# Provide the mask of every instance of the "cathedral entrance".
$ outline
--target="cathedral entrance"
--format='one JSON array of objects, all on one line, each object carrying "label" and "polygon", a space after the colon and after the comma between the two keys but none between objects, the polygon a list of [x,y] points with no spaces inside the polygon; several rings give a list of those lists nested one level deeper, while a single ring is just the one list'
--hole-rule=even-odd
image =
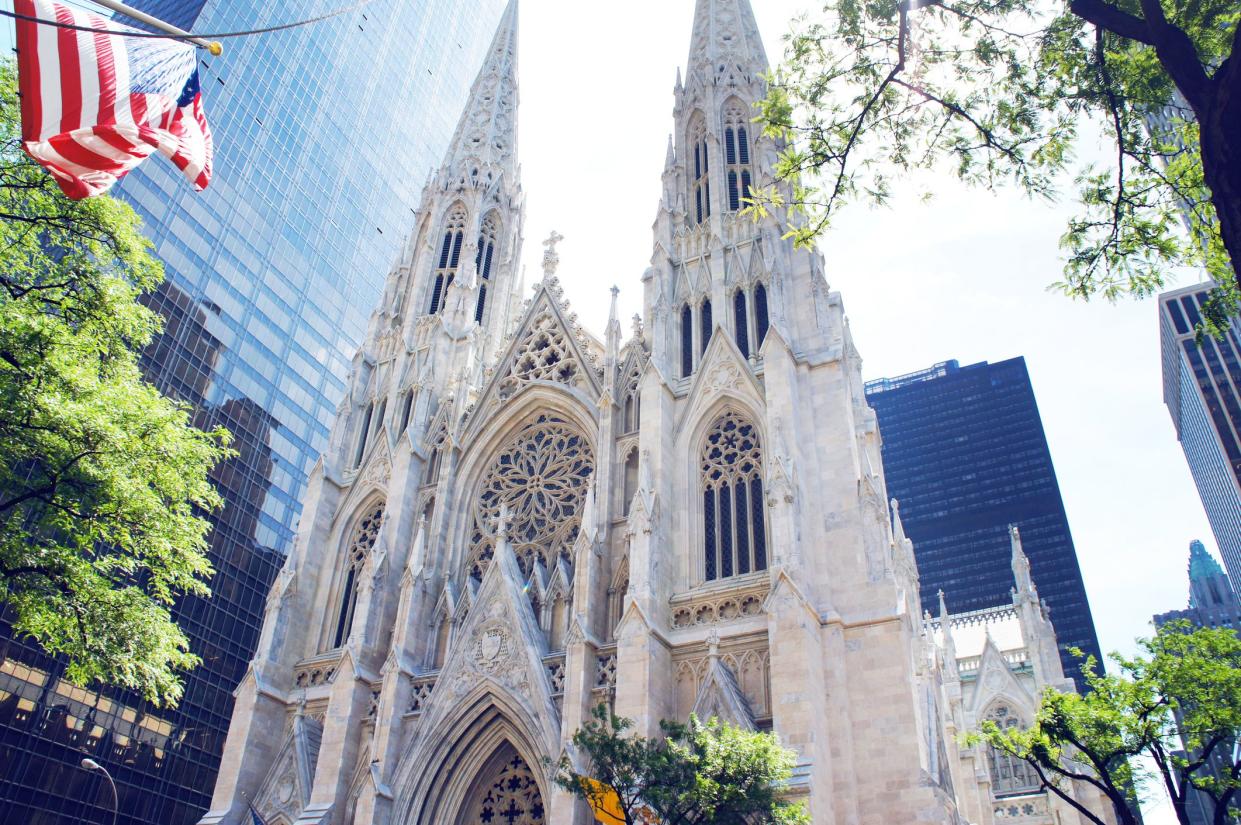
[{"label": "cathedral entrance", "polygon": [[510,744],[505,742],[485,764],[464,803],[456,825],[543,825],[545,821],[544,803],[537,780],[525,761]]}]

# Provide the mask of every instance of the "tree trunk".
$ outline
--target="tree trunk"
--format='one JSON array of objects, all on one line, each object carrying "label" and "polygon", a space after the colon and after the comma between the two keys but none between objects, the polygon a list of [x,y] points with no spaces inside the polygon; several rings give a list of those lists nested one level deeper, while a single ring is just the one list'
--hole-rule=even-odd
[{"label": "tree trunk", "polygon": [[[1231,259],[1234,282],[1241,290],[1241,75],[1236,66],[1224,66],[1219,70],[1208,100],[1199,115],[1200,143],[1205,182],[1211,191],[1211,199],[1218,216],[1223,243]],[[1234,54],[1229,61],[1241,61],[1241,55]]]}]

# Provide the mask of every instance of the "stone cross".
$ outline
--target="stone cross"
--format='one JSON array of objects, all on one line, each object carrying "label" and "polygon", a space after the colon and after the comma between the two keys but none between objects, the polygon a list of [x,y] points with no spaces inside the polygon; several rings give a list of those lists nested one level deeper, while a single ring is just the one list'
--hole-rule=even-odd
[{"label": "stone cross", "polygon": [[560,241],[564,240],[564,236],[553,230],[549,236],[543,243],[546,248],[543,259],[544,277],[550,279],[554,276],[559,263],[559,257],[556,250],[556,246]]}]

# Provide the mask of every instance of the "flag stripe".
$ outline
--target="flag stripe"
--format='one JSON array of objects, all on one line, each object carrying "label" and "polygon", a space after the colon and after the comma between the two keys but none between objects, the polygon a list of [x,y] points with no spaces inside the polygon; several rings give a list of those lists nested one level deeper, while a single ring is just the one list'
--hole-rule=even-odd
[{"label": "flag stripe", "polygon": [[213,140],[202,106],[193,46],[163,39],[128,41],[115,33],[128,30],[99,16],[47,0],[14,0],[18,13],[86,28],[80,31],[25,21],[18,21],[19,80],[22,95],[23,141],[27,153],[47,169],[70,198],[101,194],[156,150],[173,162],[196,189],[204,189],[211,179]]}]

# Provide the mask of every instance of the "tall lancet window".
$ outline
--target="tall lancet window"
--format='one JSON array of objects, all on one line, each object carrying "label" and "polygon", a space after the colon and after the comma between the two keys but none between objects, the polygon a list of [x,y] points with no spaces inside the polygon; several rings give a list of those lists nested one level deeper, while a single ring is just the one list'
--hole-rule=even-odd
[{"label": "tall lancet window", "polygon": [[758,434],[753,424],[735,412],[729,411],[718,417],[708,432],[701,456],[701,493],[703,498],[704,578],[709,581],[766,569],[767,561],[761,446]]},{"label": "tall lancet window", "polygon": [[735,99],[731,99],[725,108],[724,123],[724,139],[729,211],[738,211],[743,205],[743,199],[749,197],[752,180],[752,173],[750,165],[750,145],[749,140],[750,118],[742,104]]},{"label": "tall lancet window", "polygon": [[760,282],[754,286],[754,304],[756,332],[756,349],[761,348],[769,328],[768,299],[766,286]]},{"label": "tall lancet window", "polygon": [[453,207],[446,220],[436,268],[428,314],[435,314],[442,310],[448,289],[454,280],[459,263],[466,217],[465,209],[460,204]]},{"label": "tall lancet window", "polygon": [[485,310],[492,266],[498,232],[498,223],[493,213],[487,217],[483,224],[480,234],[476,259],[476,267],[479,277],[479,289],[475,313],[475,322],[481,324]]},{"label": "tall lancet window", "polygon": [[736,343],[743,356],[748,358],[750,354],[748,327],[748,314],[745,290],[739,289],[734,293],[734,308]]},{"label": "tall lancet window", "polygon": [[[1038,775],[1026,761],[1010,756],[988,746],[988,760],[993,795],[998,796],[1011,795],[1040,790],[1041,784]],[[1000,704],[993,707],[986,716],[986,720],[995,723],[1001,730],[1025,727],[1019,718],[1010,707],[1004,704]]]},{"label": "tall lancet window", "polygon": [[713,329],[712,306],[710,299],[705,299],[700,308],[700,331],[701,350],[704,354],[710,342]]},{"label": "tall lancet window", "polygon": [[687,377],[693,373],[694,354],[693,329],[693,315],[691,306],[687,303],[682,306],[680,328],[681,336],[681,371],[682,377]]},{"label": "tall lancet window", "polygon": [[334,630],[332,648],[339,648],[346,642],[351,630],[356,607],[359,579],[364,565],[377,540],[385,509],[384,502],[381,501],[366,510],[354,527],[346,551],[344,578],[338,601],[337,623]]},{"label": "tall lancet window", "polygon": [[707,135],[705,120],[700,113],[693,118],[689,131],[691,175],[689,210],[695,224],[701,224],[711,216],[710,178],[710,166]]}]

